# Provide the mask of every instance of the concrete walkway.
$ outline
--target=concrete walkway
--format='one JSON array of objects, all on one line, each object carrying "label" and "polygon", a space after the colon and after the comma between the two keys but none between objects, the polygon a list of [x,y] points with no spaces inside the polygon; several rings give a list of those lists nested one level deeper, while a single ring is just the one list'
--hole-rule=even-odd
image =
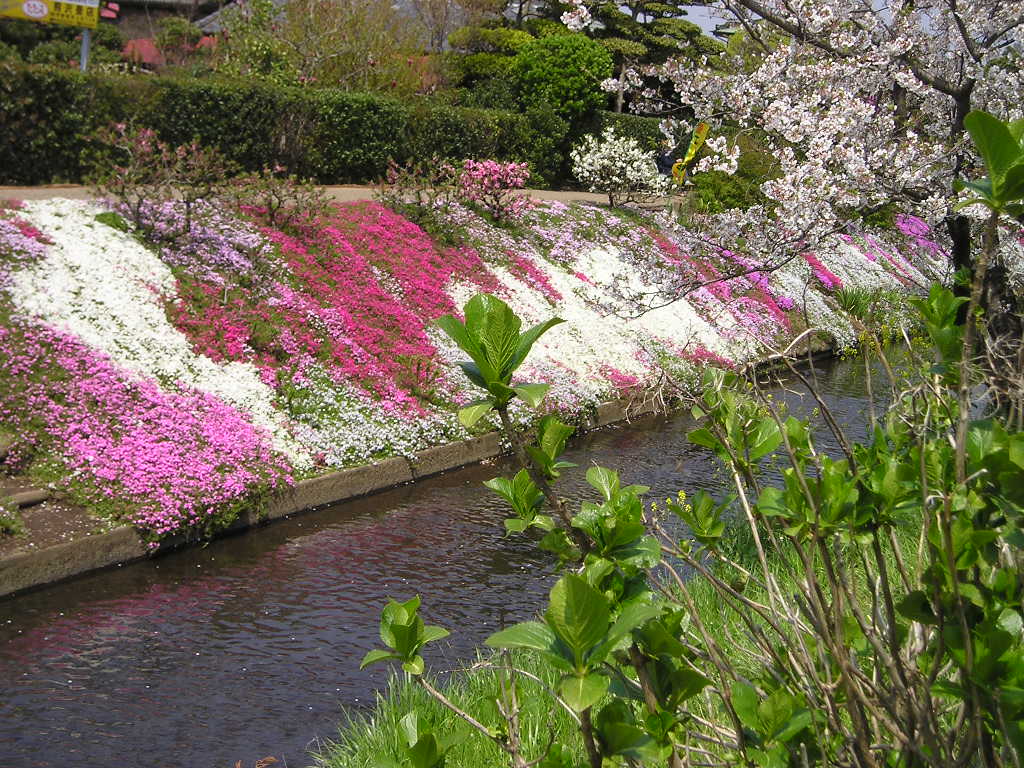
[{"label": "concrete walkway", "polygon": [[[80,199],[89,199],[91,195],[87,187],[79,185],[47,185],[34,187],[0,186],[0,199],[36,200],[55,198]],[[547,200],[602,202],[607,202],[607,196],[603,194],[573,191],[533,190],[524,190],[529,195],[538,199]],[[341,202],[372,200],[376,186],[342,185],[340,186],[327,186],[323,188],[332,199]]]}]

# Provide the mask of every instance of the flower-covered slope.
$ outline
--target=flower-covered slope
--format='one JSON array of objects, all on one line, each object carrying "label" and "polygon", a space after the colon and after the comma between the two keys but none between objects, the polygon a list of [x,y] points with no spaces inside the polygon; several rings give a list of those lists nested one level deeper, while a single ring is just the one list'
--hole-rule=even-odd
[{"label": "flower-covered slope", "polygon": [[0,426],[23,435],[23,462],[34,462],[88,503],[157,536],[176,530],[222,526],[245,499],[306,474],[414,451],[465,436],[453,412],[473,395],[451,366],[461,356],[433,323],[480,290],[498,294],[529,324],[557,314],[568,321],[541,338],[522,375],[553,384],[548,403],[572,419],[630,386],[641,386],[664,367],[683,372],[709,364],[730,365],[759,355],[811,324],[846,342],[853,333],[832,295],[842,289],[913,291],[929,284],[946,259],[920,220],[902,219],[896,232],[845,237],[768,273],[736,253],[709,249],[663,217],[636,218],[578,204],[540,203],[503,228],[468,208],[453,205],[434,216],[449,235],[442,246],[409,220],[374,202],[335,207],[314,221],[282,231],[249,214],[199,204],[187,222],[177,203],[149,206],[140,232],[121,232],[95,205],[54,199],[0,212]]}]

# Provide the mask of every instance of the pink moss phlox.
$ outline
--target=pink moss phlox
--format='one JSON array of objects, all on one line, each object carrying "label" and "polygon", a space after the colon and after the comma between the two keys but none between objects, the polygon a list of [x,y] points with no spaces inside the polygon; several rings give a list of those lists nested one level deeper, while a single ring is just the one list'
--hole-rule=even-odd
[{"label": "pink moss phlox", "polygon": [[511,261],[513,269],[513,273],[540,291],[550,303],[555,304],[563,299],[562,294],[553,286],[545,273],[534,264],[531,260],[510,251],[507,254]]},{"label": "pink moss phlox", "polygon": [[693,346],[688,344],[684,347],[675,347],[672,351],[674,355],[688,360],[700,366],[710,365],[726,369],[735,369],[737,366],[735,362],[717,353],[710,350],[702,344],[697,344]]},{"label": "pink moss phlox", "polygon": [[895,218],[895,225],[900,232],[905,235],[915,248],[927,254],[931,259],[941,259],[948,258],[948,252],[934,240],[930,226],[923,220],[915,216],[899,214]]},{"label": "pink moss phlox", "polygon": [[478,253],[470,247],[439,249],[421,227],[376,202],[361,202],[337,206],[331,221],[345,240],[374,266],[384,270],[396,280],[405,300],[410,303],[423,321],[430,322],[445,314],[454,313],[457,308],[446,291],[454,280],[470,282],[484,291],[493,292],[500,284],[486,268]]},{"label": "pink moss phlox", "polygon": [[316,365],[337,383],[348,382],[374,395],[382,409],[416,415],[422,410],[413,392],[425,390],[437,382],[436,350],[426,336],[425,326],[443,314],[458,312],[447,291],[453,281],[468,282],[488,292],[501,288],[473,248],[438,249],[421,228],[375,202],[335,206],[328,214],[299,228],[295,235],[265,226],[259,229],[260,241],[270,244],[287,280],[264,279],[249,289],[239,282],[224,286],[204,272],[179,285],[180,300],[169,303],[168,313],[175,325],[189,336],[196,351],[217,360],[241,360],[258,365],[262,380],[276,385],[308,383],[310,370]]},{"label": "pink moss phlox", "polygon": [[905,285],[914,285],[916,282],[909,270],[910,262],[901,255],[893,253],[874,237],[869,235],[864,235],[865,246],[870,249],[869,259],[876,261],[879,254],[883,257],[888,264],[895,270],[895,277]]},{"label": "pink moss phlox", "polygon": [[640,379],[634,375],[623,372],[607,364],[601,367],[601,375],[613,385],[617,390],[622,391],[628,390],[636,387],[640,383]]},{"label": "pink moss phlox", "polygon": [[0,215],[0,289],[10,284],[10,271],[45,258],[46,247],[51,241],[42,234],[39,230],[17,217]]},{"label": "pink moss phlox", "polygon": [[426,337],[423,322],[411,309],[407,297],[392,295],[382,286],[372,264],[351,245],[344,232],[322,221],[312,248],[293,237],[275,230],[264,230],[266,235],[279,246],[300,289],[290,291],[282,287],[282,305],[293,315],[305,315],[305,322],[317,328],[326,343],[318,356],[328,363],[336,380],[346,379],[371,391],[381,398],[395,400],[415,408],[415,400],[408,392],[409,387],[423,382],[430,373],[436,350]]},{"label": "pink moss phlox", "polygon": [[585,283],[592,286],[594,285],[593,281],[586,275],[579,271],[573,273],[576,278]]},{"label": "pink moss phlox", "polygon": [[827,291],[831,292],[843,289],[843,284],[840,278],[833,273],[819,260],[815,254],[805,251],[801,255],[804,259],[811,267],[815,276]]},{"label": "pink moss phlox", "polygon": [[292,483],[288,461],[272,450],[269,435],[246,420],[242,414],[212,395],[195,391],[165,392],[152,380],[142,379],[117,368],[109,359],[70,336],[35,323],[18,323],[0,329],[0,349],[8,363],[3,373],[4,384],[0,389],[0,421],[14,427],[24,441],[46,448],[59,456],[71,476],[79,479],[95,501],[112,500],[129,504],[133,510],[129,521],[156,537],[194,527],[206,528],[225,507],[238,503],[255,491]]}]

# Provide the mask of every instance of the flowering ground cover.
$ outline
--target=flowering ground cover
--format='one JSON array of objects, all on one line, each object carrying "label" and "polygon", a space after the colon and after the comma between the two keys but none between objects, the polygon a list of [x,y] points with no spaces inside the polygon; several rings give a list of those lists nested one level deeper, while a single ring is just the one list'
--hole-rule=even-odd
[{"label": "flowering ground cover", "polygon": [[[154,539],[177,530],[209,532],[230,522],[241,506],[301,477],[467,437],[454,412],[472,396],[451,366],[462,357],[433,323],[482,290],[503,297],[528,324],[556,315],[568,320],[539,340],[522,377],[552,384],[548,404],[579,421],[601,402],[649,384],[662,370],[693,377],[706,365],[732,366],[759,357],[811,326],[841,345],[853,342],[854,332],[835,297],[843,288],[905,295],[929,284],[947,258],[925,221],[903,217],[892,231],[851,233],[767,271],[738,253],[714,248],[665,216],[554,202],[523,206],[499,225],[485,210],[454,203],[434,211],[435,224],[448,234],[441,244],[417,225],[378,203],[342,205],[283,228],[268,225],[256,210],[197,204],[187,220],[180,202],[149,206],[138,232],[100,205],[52,199],[0,210],[0,427],[19,433],[24,450],[12,459],[45,476],[108,518],[137,525]],[[531,418],[524,406],[514,416]]]}]

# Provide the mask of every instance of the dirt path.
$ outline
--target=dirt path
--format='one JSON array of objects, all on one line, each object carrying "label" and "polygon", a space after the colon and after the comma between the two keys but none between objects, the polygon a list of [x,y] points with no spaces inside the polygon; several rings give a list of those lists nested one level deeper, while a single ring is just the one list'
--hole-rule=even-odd
[{"label": "dirt path", "polygon": [[[87,199],[91,197],[88,188],[78,185],[47,185],[30,187],[0,186],[0,199],[37,200],[54,198]],[[602,194],[574,191],[536,190],[525,190],[532,197],[545,200],[607,202],[607,196]],[[327,186],[323,188],[333,200],[347,202],[372,199],[376,186],[342,185],[340,186]]]}]

